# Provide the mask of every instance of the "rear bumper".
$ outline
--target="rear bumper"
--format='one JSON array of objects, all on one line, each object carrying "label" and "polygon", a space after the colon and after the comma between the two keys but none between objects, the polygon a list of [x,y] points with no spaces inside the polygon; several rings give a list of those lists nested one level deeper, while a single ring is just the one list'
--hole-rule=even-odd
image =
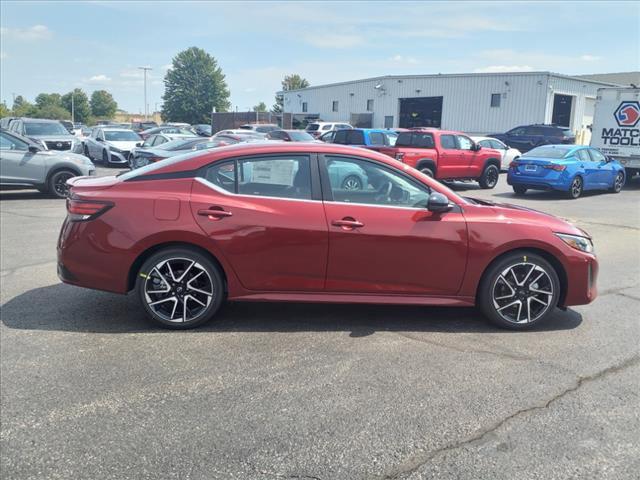
[{"label": "rear bumper", "polygon": [[570,183],[569,179],[562,174],[558,174],[557,176],[539,177],[535,177],[521,174],[515,174],[509,169],[507,176],[507,183],[513,186],[515,185],[524,187],[529,189],[548,190],[560,190],[565,191],[569,189]]}]

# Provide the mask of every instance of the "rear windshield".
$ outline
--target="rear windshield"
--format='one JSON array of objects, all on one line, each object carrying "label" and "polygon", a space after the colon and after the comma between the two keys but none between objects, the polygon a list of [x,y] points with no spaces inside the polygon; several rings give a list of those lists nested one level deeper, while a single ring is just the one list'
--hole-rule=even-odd
[{"label": "rear windshield", "polygon": [[44,122],[40,123],[34,122],[25,122],[24,125],[26,134],[30,136],[65,135],[69,135],[68,131],[61,123],[51,122]]},{"label": "rear windshield", "polygon": [[202,155],[205,152],[199,151],[190,151],[187,153],[183,154],[167,158],[167,159],[156,162],[137,169],[122,173],[116,176],[120,179],[124,181],[144,175],[152,173],[155,171],[165,167],[171,165]]},{"label": "rear windshield", "polygon": [[540,146],[529,151],[523,154],[521,158],[532,157],[542,158],[559,159],[564,158],[566,154],[570,152],[573,147],[551,146]]},{"label": "rear windshield", "polygon": [[167,142],[155,148],[170,151],[188,150],[194,147],[196,144],[205,142],[207,140],[203,138],[201,139],[195,139],[197,140],[189,139],[185,140],[183,139],[179,139]]},{"label": "rear windshield", "polygon": [[108,141],[138,141],[142,138],[136,133],[132,131],[114,131],[104,130],[105,139]]},{"label": "rear windshield", "polygon": [[319,128],[319,124],[315,123],[311,123],[306,127],[306,131],[317,131]]}]

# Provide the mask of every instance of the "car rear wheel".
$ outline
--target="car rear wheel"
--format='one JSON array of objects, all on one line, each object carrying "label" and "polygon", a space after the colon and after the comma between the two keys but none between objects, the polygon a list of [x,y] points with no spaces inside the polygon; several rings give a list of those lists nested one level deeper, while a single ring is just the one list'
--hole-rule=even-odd
[{"label": "car rear wheel", "polygon": [[148,316],[160,326],[172,329],[184,329],[193,328],[210,320],[221,306],[224,296],[224,283],[218,267],[206,256],[195,250],[187,248],[170,248],[154,254],[145,262],[138,273],[136,289],[141,302]]},{"label": "car rear wheel", "polygon": [[478,302],[481,310],[490,321],[500,327],[517,330],[526,329],[544,321],[554,312],[560,293],[560,284],[556,271],[549,262],[540,256],[527,251],[520,251],[509,255],[490,266],[484,277],[479,289]]},{"label": "car rear wheel", "polygon": [[613,193],[619,193],[622,189],[624,185],[625,181],[624,174],[621,170],[620,172],[618,172],[614,180],[613,187],[609,190]]},{"label": "car rear wheel", "polygon": [[528,188],[518,185],[514,185],[513,188],[514,193],[517,195],[523,195],[526,193],[527,189]]},{"label": "car rear wheel", "polygon": [[486,166],[479,180],[480,187],[484,189],[493,189],[498,182],[500,172],[498,167],[492,164]]},{"label": "car rear wheel", "polygon": [[576,176],[573,180],[567,193],[568,198],[572,199],[576,199],[580,197],[582,193],[583,189],[583,181],[580,176]]},{"label": "car rear wheel", "polygon": [[53,195],[58,198],[65,198],[68,196],[69,188],[66,182],[72,177],[76,176],[76,173],[69,170],[60,170],[51,175],[48,181],[47,191]]}]

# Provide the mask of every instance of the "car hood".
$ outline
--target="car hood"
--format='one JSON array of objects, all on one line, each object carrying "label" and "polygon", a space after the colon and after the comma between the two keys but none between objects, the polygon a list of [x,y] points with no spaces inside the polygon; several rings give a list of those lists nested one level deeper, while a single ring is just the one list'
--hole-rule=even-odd
[{"label": "car hood", "polygon": [[135,141],[111,141],[105,142],[109,145],[122,150],[130,150],[134,148],[139,141],[139,140]]},{"label": "car hood", "polygon": [[28,138],[39,140],[48,141],[78,141],[78,138],[73,135],[70,134],[66,135],[29,135]]},{"label": "car hood", "polygon": [[469,198],[474,202],[481,206],[490,207],[494,215],[501,217],[507,222],[511,221],[521,223],[533,224],[549,228],[555,232],[591,237],[588,233],[572,224],[569,220],[563,219],[550,214],[533,209],[513,204],[493,202],[487,200],[475,198]]}]

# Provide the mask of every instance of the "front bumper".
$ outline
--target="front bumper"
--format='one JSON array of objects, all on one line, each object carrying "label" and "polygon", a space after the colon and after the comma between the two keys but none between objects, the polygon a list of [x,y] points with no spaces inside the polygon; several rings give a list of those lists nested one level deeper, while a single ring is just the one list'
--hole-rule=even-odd
[{"label": "front bumper", "polygon": [[128,160],[129,152],[118,152],[111,150],[109,153],[109,163],[120,164],[127,164]]},{"label": "front bumper", "polygon": [[597,280],[599,269],[599,265],[595,255],[579,252],[575,254],[565,258],[564,267],[566,271],[567,279],[566,291],[560,306],[567,307],[567,306],[584,305],[592,302],[598,297]]}]

